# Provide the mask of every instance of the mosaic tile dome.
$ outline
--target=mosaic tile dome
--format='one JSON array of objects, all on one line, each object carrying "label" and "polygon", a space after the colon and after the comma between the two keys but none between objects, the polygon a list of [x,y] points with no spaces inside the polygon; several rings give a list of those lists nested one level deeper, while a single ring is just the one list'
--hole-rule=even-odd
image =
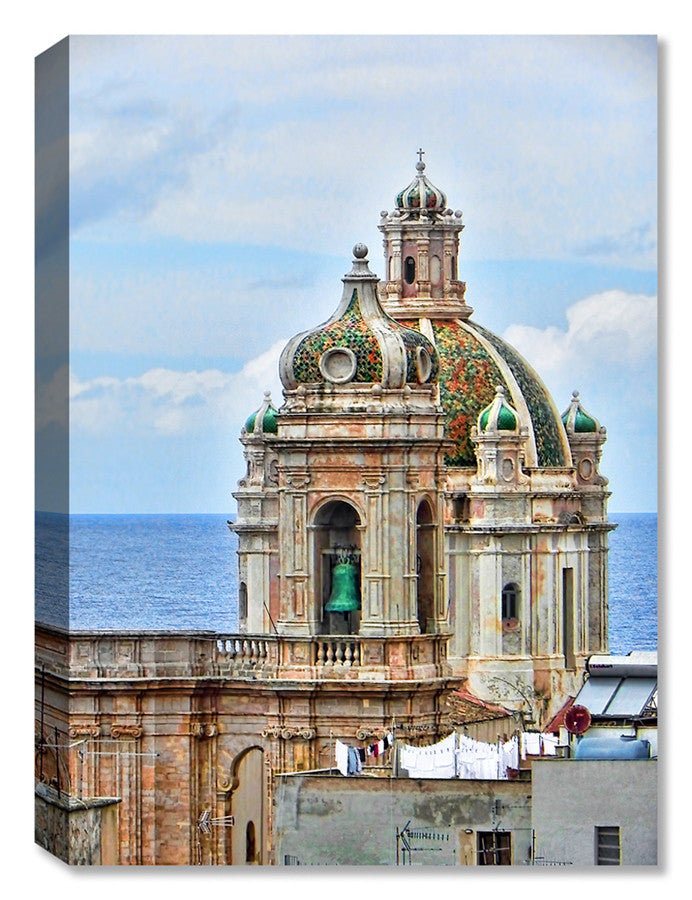
[{"label": "mosaic tile dome", "polygon": [[447,202],[446,194],[434,186],[424,174],[425,164],[420,159],[416,166],[417,174],[413,181],[397,195],[396,200],[397,208],[402,211],[413,212],[423,209],[440,213],[445,210]]},{"label": "mosaic tile dome", "polygon": [[439,360],[433,343],[416,329],[409,328],[387,315],[381,307],[377,294],[377,277],[370,272],[366,258],[367,246],[355,245],[353,271],[343,279],[345,287],[341,303],[332,317],[316,328],[298,335],[289,342],[281,355],[280,372],[283,385],[290,390],[302,384],[309,385],[329,383],[337,385],[379,383],[388,388],[401,388],[405,386],[436,383],[439,371]]},{"label": "mosaic tile dome", "polygon": [[[510,344],[471,320],[432,319],[432,328],[440,365],[440,401],[445,413],[445,433],[451,444],[446,456],[448,466],[476,467],[476,459],[471,433],[472,426],[476,425],[483,410],[490,407],[495,397],[498,385],[504,389],[508,404],[518,413],[521,424],[528,427],[529,435],[526,450],[526,466],[531,467],[563,467],[571,464],[571,454],[562,420],[547,389],[533,368]],[[420,319],[404,321],[408,327],[420,328]]]}]

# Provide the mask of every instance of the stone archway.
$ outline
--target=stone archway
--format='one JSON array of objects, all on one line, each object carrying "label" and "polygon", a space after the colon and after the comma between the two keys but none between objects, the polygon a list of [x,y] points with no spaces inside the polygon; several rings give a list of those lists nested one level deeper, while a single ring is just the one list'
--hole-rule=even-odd
[{"label": "stone archway", "polygon": [[314,516],[314,553],[316,600],[322,619],[322,634],[358,634],[360,622],[360,609],[347,612],[328,612],[326,608],[335,586],[334,572],[337,565],[345,559],[349,559],[354,568],[353,581],[359,604],[361,596],[361,518],[355,506],[343,499],[333,499],[322,505]]},{"label": "stone archway", "polygon": [[256,746],[244,751],[238,756],[232,767],[232,782],[227,801],[227,812],[234,817],[233,826],[228,829],[227,842],[227,859],[230,865],[257,865],[266,864],[266,834],[267,792],[264,751]]}]

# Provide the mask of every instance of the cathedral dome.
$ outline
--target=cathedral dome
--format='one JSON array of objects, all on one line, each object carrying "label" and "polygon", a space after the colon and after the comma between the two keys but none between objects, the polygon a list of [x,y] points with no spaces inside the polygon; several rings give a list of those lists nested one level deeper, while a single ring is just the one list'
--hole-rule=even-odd
[{"label": "cathedral dome", "polygon": [[[571,465],[571,452],[561,417],[547,389],[533,368],[510,344],[478,324],[467,319],[430,318],[429,322],[439,359],[440,402],[445,413],[445,433],[450,445],[445,458],[449,466],[476,467],[476,458],[471,433],[483,411],[490,408],[496,396],[498,386],[502,387],[507,412],[517,412],[519,423],[529,428],[526,450],[526,467],[561,467]],[[402,320],[410,327],[422,327],[423,320]],[[508,414],[503,413],[501,423],[509,422]]]},{"label": "cathedral dome", "polygon": [[277,421],[277,415],[278,411],[271,401],[271,394],[267,391],[264,395],[264,401],[260,408],[249,417],[244,426],[246,433],[251,434],[267,433],[276,434],[278,430]]},{"label": "cathedral dome", "polygon": [[416,166],[417,174],[413,181],[397,195],[396,202],[397,208],[403,212],[418,212],[422,209],[439,213],[445,210],[447,202],[446,195],[432,184],[424,174],[425,165],[420,158]]},{"label": "cathedral dome", "polygon": [[354,246],[354,268],[343,280],[345,286],[341,302],[331,318],[316,328],[295,336],[285,347],[280,359],[280,375],[285,388],[292,390],[302,384],[309,385],[330,383],[335,385],[362,384],[379,384],[387,388],[402,388],[406,385],[432,384],[437,380],[439,362],[433,343],[416,329],[408,328],[387,315],[381,307],[377,293],[378,278],[370,272],[366,257],[368,250],[364,244]]}]

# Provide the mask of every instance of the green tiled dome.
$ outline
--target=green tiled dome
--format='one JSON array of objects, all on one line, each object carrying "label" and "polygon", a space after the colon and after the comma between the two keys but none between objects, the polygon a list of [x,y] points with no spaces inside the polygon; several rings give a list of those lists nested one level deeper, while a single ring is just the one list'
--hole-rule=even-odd
[{"label": "green tiled dome", "polygon": [[266,392],[264,401],[261,407],[248,418],[245,424],[245,431],[250,434],[254,434],[259,419],[260,424],[260,429],[261,433],[277,434],[278,430],[277,417],[278,410],[272,405],[270,393]]},{"label": "green tiled dome", "polygon": [[489,426],[494,427],[501,431],[516,431],[518,428],[518,420],[515,411],[510,408],[505,399],[505,390],[502,386],[498,386],[496,395],[492,403],[485,408],[481,413],[478,420],[478,429],[483,432],[487,430]]},{"label": "green tiled dome", "polygon": [[565,411],[562,416],[562,421],[568,433],[580,434],[597,433],[601,430],[598,421],[588,414],[583,408],[579,399],[579,392],[574,390],[570,406]]}]

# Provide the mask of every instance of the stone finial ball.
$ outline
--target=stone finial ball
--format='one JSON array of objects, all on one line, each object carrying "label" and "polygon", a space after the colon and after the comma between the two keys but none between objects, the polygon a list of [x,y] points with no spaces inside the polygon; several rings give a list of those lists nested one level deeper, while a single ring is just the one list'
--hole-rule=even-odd
[{"label": "stone finial ball", "polygon": [[363,243],[357,243],[353,249],[353,254],[356,259],[363,259],[367,256],[368,252],[368,247]]}]

